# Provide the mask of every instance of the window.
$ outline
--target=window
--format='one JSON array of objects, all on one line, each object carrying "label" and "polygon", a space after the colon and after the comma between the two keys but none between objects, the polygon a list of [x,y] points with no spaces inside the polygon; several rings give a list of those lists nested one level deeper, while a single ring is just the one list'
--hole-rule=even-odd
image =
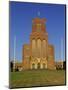
[{"label": "window", "polygon": [[41,57],[41,39],[37,39],[37,57]]},{"label": "window", "polygon": [[35,57],[36,55],[36,40],[34,38],[32,41],[32,56]]},{"label": "window", "polygon": [[41,29],[41,24],[37,24],[37,31],[40,31]]}]

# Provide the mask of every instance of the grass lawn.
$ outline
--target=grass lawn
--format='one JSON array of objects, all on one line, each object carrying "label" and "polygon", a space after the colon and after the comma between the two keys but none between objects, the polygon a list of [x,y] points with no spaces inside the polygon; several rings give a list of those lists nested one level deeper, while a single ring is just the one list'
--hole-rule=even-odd
[{"label": "grass lawn", "polygon": [[20,87],[27,87],[38,86],[42,86],[55,85],[65,85],[65,71],[63,70],[26,70],[28,71],[16,72],[11,72],[10,75],[10,86],[11,88]]}]

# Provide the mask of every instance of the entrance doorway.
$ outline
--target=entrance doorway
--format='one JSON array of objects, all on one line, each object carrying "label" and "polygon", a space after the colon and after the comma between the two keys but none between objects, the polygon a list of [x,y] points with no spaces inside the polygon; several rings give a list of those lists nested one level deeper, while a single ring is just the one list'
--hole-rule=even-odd
[{"label": "entrance doorway", "polygon": [[45,63],[43,63],[43,69],[47,68],[45,67]]},{"label": "entrance doorway", "polygon": [[37,64],[37,69],[40,69],[40,63]]},{"label": "entrance doorway", "polygon": [[32,67],[32,69],[35,69],[35,64],[33,62]]},{"label": "entrance doorway", "polygon": [[47,64],[43,63],[43,69],[47,69]]}]

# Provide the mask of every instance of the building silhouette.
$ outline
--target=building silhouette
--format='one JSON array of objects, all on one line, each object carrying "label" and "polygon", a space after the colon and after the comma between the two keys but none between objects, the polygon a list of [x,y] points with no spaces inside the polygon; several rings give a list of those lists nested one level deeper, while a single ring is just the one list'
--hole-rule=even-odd
[{"label": "building silhouette", "polygon": [[22,56],[23,69],[55,69],[55,61],[54,50],[54,46],[49,44],[48,39],[48,34],[46,30],[46,19],[44,18],[34,18],[32,21],[32,31],[30,35],[30,43],[29,44],[25,44],[23,45]]}]

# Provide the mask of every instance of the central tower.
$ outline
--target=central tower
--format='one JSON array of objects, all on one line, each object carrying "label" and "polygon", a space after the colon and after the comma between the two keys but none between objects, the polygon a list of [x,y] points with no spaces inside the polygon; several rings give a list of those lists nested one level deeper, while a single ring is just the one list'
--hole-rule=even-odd
[{"label": "central tower", "polygon": [[31,55],[32,57],[37,59],[38,57],[39,60],[43,58],[47,58],[47,55],[48,51],[47,53],[48,49],[47,51],[48,46],[47,48],[48,44],[47,46],[48,42],[48,33],[46,31],[46,19],[44,19],[36,18],[32,20],[32,32],[30,36],[30,41],[31,51]]}]

